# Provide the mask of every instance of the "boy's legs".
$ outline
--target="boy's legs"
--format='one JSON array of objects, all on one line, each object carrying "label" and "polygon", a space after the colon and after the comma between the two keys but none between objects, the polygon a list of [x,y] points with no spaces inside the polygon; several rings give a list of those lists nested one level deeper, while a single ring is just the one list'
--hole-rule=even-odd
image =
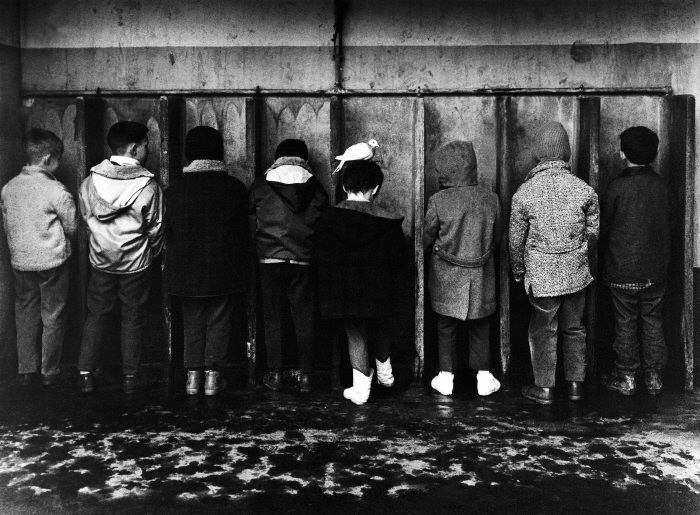
[{"label": "boy's legs", "polygon": [[66,263],[54,269],[39,273],[40,278],[41,302],[41,317],[43,325],[42,344],[42,362],[41,371],[43,376],[53,376],[59,374],[67,319],[67,312],[66,308],[69,290],[69,267]]},{"label": "boy's legs", "polygon": [[586,331],[582,321],[585,306],[586,290],[584,289],[562,297],[561,309],[559,319],[559,325],[562,335],[565,378],[568,381],[583,382],[585,378],[586,360]]},{"label": "boy's legs", "polygon": [[40,290],[37,272],[29,272],[13,270],[14,274],[16,334],[18,365],[18,374],[28,374],[38,372],[39,359],[36,347],[40,328]]},{"label": "boy's legs", "polygon": [[291,264],[285,264],[285,270],[287,293],[296,336],[300,371],[303,375],[313,373],[314,345],[315,299],[315,289],[312,283],[312,271],[310,266]]},{"label": "boy's legs", "polygon": [[528,335],[535,385],[541,388],[550,388],[555,386],[555,376],[557,357],[558,310],[561,304],[561,297],[534,297],[532,293],[527,296],[532,307],[528,331]]},{"label": "boy's legs", "polygon": [[469,354],[469,365],[472,370],[479,370],[488,371],[490,367],[490,347],[489,336],[490,328],[489,317],[484,318],[468,320]]},{"label": "boy's legs", "polygon": [[123,374],[132,376],[138,373],[139,366],[147,320],[147,314],[145,310],[145,305],[149,297],[151,277],[149,268],[136,273],[121,275],[119,279],[120,286],[119,291],[119,296],[121,303],[121,341]]},{"label": "boy's legs", "polygon": [[281,327],[281,313],[284,306],[282,276],[281,272],[282,264],[260,264],[259,267],[263,305],[265,337],[265,344],[267,356],[268,370],[279,370],[282,366]]},{"label": "boy's legs", "polygon": [[456,362],[456,338],[458,329],[461,322],[460,320],[446,315],[437,314],[438,344],[438,353],[439,371],[453,373]]},{"label": "boy's legs", "polygon": [[391,319],[378,319],[370,321],[370,329],[368,337],[373,347],[375,359],[381,362],[385,362],[390,357],[393,329]]},{"label": "boy's legs", "polygon": [[206,312],[205,299],[193,297],[183,297],[181,301],[183,318],[184,340],[184,367],[187,369],[195,369],[204,367],[204,352],[206,337]]},{"label": "boy's legs", "polygon": [[663,300],[665,292],[665,284],[655,284],[639,292],[639,312],[641,327],[641,340],[642,344],[644,369],[659,372],[665,367],[667,359],[667,347],[664,339],[662,313],[663,309]]},{"label": "boy's legs", "polygon": [[204,350],[204,365],[207,370],[212,370],[222,365],[225,361],[229,343],[231,332],[233,304],[230,295],[211,297],[206,299],[206,344]]},{"label": "boy's legs", "polygon": [[364,320],[349,319],[344,322],[345,329],[347,337],[350,360],[352,368],[359,371],[366,376],[369,376],[371,367],[369,365],[368,338],[368,323]]},{"label": "boy's legs", "polygon": [[615,320],[615,337],[613,348],[616,354],[615,370],[627,375],[633,375],[640,366],[640,351],[638,341],[638,326],[639,300],[637,291],[630,291],[617,288],[610,288]]},{"label": "boy's legs", "polygon": [[94,372],[96,367],[103,340],[107,320],[116,303],[119,283],[119,276],[91,268],[86,297],[87,315],[83,330],[78,366],[79,372]]}]

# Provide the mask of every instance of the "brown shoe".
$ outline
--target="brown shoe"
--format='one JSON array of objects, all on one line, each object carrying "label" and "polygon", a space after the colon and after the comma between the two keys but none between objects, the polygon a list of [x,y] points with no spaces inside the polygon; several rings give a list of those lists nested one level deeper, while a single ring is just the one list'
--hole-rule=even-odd
[{"label": "brown shoe", "polygon": [[266,373],[263,378],[263,384],[268,388],[273,391],[279,391],[282,386],[281,375],[280,371],[276,370],[271,370]]},{"label": "brown shoe", "polygon": [[584,383],[580,381],[568,381],[568,399],[572,401],[578,401],[582,399],[583,395],[583,389]]},{"label": "brown shoe", "polygon": [[534,385],[523,386],[521,391],[522,395],[526,398],[534,401],[540,404],[549,405],[553,403],[553,388],[545,387],[539,387],[533,384]]},{"label": "brown shoe", "polygon": [[312,391],[311,380],[311,376],[310,374],[306,374],[302,373],[300,377],[300,381],[299,388],[301,393],[308,393]]},{"label": "brown shoe", "polygon": [[634,375],[616,370],[610,374],[604,374],[601,379],[602,385],[609,390],[617,392],[623,395],[629,396],[636,393],[636,384]]},{"label": "brown shoe", "polygon": [[645,382],[647,393],[650,395],[656,395],[660,394],[663,388],[663,380],[660,372],[656,370],[651,369],[645,371]]}]

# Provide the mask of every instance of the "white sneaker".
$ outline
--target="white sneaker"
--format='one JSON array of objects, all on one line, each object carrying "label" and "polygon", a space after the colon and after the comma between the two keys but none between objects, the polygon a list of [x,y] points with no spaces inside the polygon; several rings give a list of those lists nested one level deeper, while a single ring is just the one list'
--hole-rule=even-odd
[{"label": "white sneaker", "polygon": [[477,391],[480,396],[487,396],[499,390],[501,385],[499,381],[488,371],[480,370],[477,374]]},{"label": "white sneaker", "polygon": [[454,374],[450,372],[440,371],[438,375],[434,377],[431,381],[431,387],[437,391],[441,394],[447,396],[452,395],[453,389]]},{"label": "white sneaker", "polygon": [[376,365],[376,369],[378,384],[385,387],[392,387],[394,383],[394,378],[390,358],[388,357],[383,363],[375,358]]},{"label": "white sneaker", "polygon": [[359,371],[353,368],[353,386],[344,390],[343,397],[358,405],[362,405],[366,403],[370,394],[372,379],[374,374],[374,370],[371,370],[369,376],[364,375]]}]

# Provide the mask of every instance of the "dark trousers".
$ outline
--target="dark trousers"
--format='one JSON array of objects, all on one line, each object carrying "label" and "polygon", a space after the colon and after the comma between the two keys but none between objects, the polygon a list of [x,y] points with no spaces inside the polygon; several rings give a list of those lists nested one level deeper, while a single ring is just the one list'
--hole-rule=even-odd
[{"label": "dark trousers", "polygon": [[87,292],[87,308],[88,312],[84,327],[78,364],[79,370],[93,372],[96,368],[109,316],[119,299],[121,303],[121,342],[123,373],[131,376],[138,372],[146,322],[145,306],[150,292],[150,269],[131,274],[112,274],[91,268]]},{"label": "dark trousers", "polygon": [[635,291],[610,288],[615,317],[615,338],[613,346],[617,357],[615,365],[617,369],[623,372],[633,373],[642,366],[646,370],[662,370],[667,362],[667,349],[663,333],[662,316],[663,300],[665,293],[665,284],[655,284],[642,290]]},{"label": "dark trousers", "polygon": [[285,263],[259,264],[263,301],[265,336],[268,369],[280,369],[282,365],[282,312],[289,306],[296,336],[300,369],[302,373],[311,373],[313,369],[314,321],[315,290],[312,281],[312,271],[310,266]]},{"label": "dark trousers", "polygon": [[534,297],[531,292],[528,297],[532,307],[528,333],[535,384],[540,387],[553,387],[555,383],[557,356],[558,330],[562,339],[565,377],[567,381],[584,381],[586,364],[586,332],[582,320],[585,304],[585,288],[581,291],[566,295],[553,297]]},{"label": "dark trousers", "polygon": [[375,358],[382,362],[386,361],[390,354],[391,340],[391,325],[387,319],[349,319],[344,321],[345,332],[347,336],[350,362],[352,367],[365,375],[369,375],[371,367],[369,354],[371,345],[374,351]]},{"label": "dark trousers", "polygon": [[[469,365],[472,370],[489,370],[490,364],[489,323],[489,318],[466,320],[468,334],[469,352]],[[457,365],[456,350],[457,332],[461,324],[466,323],[456,318],[437,314],[439,371],[453,372]]]},{"label": "dark trousers", "polygon": [[184,366],[188,369],[202,368],[213,369],[225,362],[231,332],[233,307],[230,295],[209,297],[181,297],[184,331]]},{"label": "dark trousers", "polygon": [[54,375],[60,373],[60,363],[66,326],[67,314],[66,307],[69,290],[69,268],[65,263],[59,267],[44,271],[14,271],[15,299],[15,315],[17,336],[18,370],[19,374],[34,373],[39,370],[39,356],[37,350],[37,344],[41,328],[43,324],[41,355],[41,374],[46,375]]}]

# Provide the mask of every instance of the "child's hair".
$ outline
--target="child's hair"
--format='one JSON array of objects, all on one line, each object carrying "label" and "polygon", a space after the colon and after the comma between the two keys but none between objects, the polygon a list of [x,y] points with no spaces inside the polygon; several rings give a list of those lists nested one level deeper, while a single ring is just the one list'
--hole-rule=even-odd
[{"label": "child's hair", "polygon": [[627,129],[620,134],[621,149],[629,161],[635,164],[641,165],[645,165],[653,162],[657,155],[659,140],[656,134],[648,128],[643,126],[635,126]]},{"label": "child's hair", "polygon": [[22,145],[25,158],[27,163],[32,164],[38,164],[44,156],[49,155],[56,158],[60,158],[64,151],[64,147],[62,142],[53,132],[39,128],[32,128],[22,137]]},{"label": "child's hair", "polygon": [[129,121],[122,121],[114,124],[110,128],[107,135],[107,142],[111,150],[115,154],[121,154],[130,144],[134,143],[138,144],[147,138],[148,128],[141,123]]},{"label": "child's hair", "polygon": [[223,161],[224,151],[223,139],[221,133],[217,130],[211,127],[205,126],[197,126],[189,131],[186,136],[185,147],[185,155],[189,163],[196,160],[214,160]]},{"label": "child's hair", "polygon": [[343,186],[348,193],[362,193],[370,191],[377,187],[381,188],[384,178],[384,176],[380,168],[375,162],[371,161],[359,160],[361,161],[350,161],[346,162],[342,169],[343,177]]},{"label": "child's hair", "polygon": [[281,157],[298,157],[308,161],[308,148],[303,140],[295,139],[285,139],[277,147],[275,154],[275,160]]}]

